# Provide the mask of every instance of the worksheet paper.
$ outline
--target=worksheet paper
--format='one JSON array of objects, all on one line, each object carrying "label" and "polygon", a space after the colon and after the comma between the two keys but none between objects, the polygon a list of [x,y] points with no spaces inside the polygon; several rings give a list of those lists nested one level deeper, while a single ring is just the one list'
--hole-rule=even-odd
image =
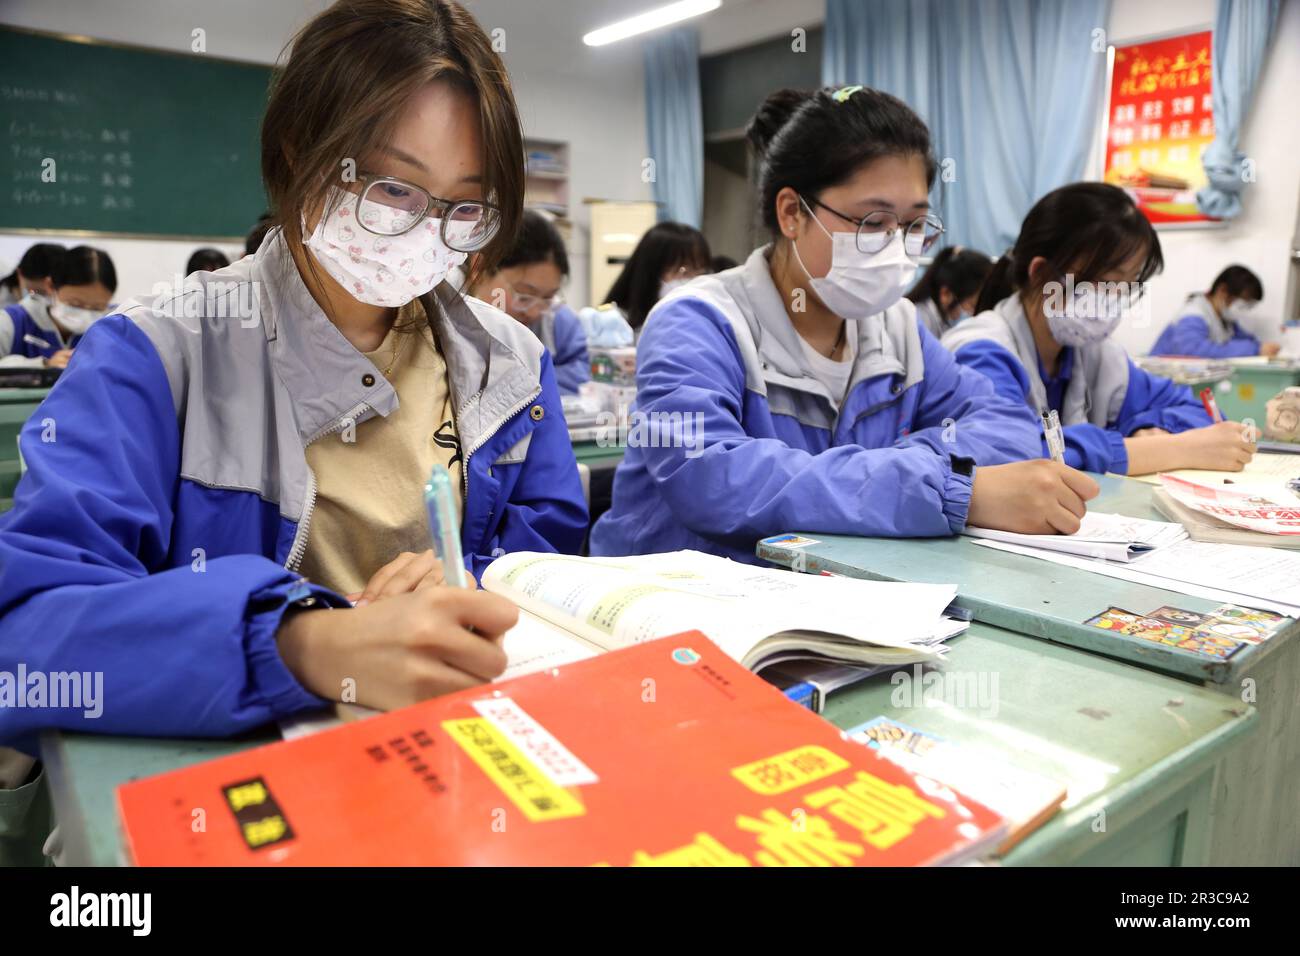
[{"label": "worksheet paper", "polygon": [[[1227,488],[1240,491],[1246,488],[1265,488],[1290,494],[1286,489],[1286,480],[1300,478],[1300,456],[1292,454],[1259,451],[1241,472],[1210,471],[1186,469],[1163,473],[1188,481],[1209,486]],[[1153,485],[1161,485],[1161,473],[1133,477],[1138,481]]]},{"label": "worksheet paper", "polygon": [[1023,534],[968,526],[962,531],[965,535],[1091,558],[1128,562],[1143,554],[1185,538],[1187,534],[1181,524],[1106,513],[1089,512],[1082,518],[1080,529],[1072,535],[1049,534]]},{"label": "worksheet paper", "polygon": [[1183,540],[1126,563],[1089,559],[990,540],[977,540],[975,544],[1013,553],[1020,554],[1083,570],[1221,602],[1274,611],[1292,617],[1300,617],[1300,553],[1279,549]]}]

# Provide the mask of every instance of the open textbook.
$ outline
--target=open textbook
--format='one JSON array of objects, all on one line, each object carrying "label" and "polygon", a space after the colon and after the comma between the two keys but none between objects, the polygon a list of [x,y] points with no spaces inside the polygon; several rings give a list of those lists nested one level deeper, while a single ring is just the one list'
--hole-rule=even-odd
[{"label": "open textbook", "polygon": [[[842,667],[865,676],[884,668],[940,659],[943,641],[965,630],[969,624],[943,616],[956,594],[956,586],[868,581],[756,567],[691,550],[625,558],[588,558],[545,553],[515,552],[496,559],[483,574],[482,586],[515,602],[521,609],[519,621],[503,638],[509,666],[498,680],[506,680],[590,658],[602,653],[691,630],[701,631],[738,662],[755,672],[790,662],[813,662],[822,667]],[[332,711],[280,722],[285,739],[308,735],[346,720],[372,716],[377,712],[355,704],[340,704]]]},{"label": "open textbook", "polygon": [[504,642],[510,662],[506,678],[688,630],[700,630],[745,667],[757,671],[785,661],[808,660],[867,668],[936,660],[942,652],[939,643],[964,629],[965,624],[944,618],[944,611],[956,595],[955,586],[863,581],[754,567],[692,550],[626,558],[586,558],[520,551],[496,559],[483,574],[482,586],[515,602],[525,613]]},{"label": "open textbook", "polygon": [[1183,539],[1187,536],[1182,526],[1178,524],[1105,513],[1089,512],[1082,518],[1080,529],[1072,535],[1050,534],[1024,534],[967,526],[962,533],[974,537],[1078,556],[1126,562]]}]

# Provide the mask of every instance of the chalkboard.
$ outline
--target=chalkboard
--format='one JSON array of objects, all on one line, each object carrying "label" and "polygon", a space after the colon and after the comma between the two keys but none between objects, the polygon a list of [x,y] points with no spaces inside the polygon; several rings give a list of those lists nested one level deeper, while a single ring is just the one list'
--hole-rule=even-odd
[{"label": "chalkboard", "polygon": [[0,27],[0,125],[6,133],[1,164],[0,231],[42,230],[228,240],[243,237],[267,207],[260,179],[259,127],[271,74],[270,67],[192,55],[76,40]]}]

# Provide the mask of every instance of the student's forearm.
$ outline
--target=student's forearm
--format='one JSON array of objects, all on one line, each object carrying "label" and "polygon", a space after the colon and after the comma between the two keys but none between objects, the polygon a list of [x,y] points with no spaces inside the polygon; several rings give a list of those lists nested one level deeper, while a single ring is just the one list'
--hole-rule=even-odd
[{"label": "student's forearm", "polygon": [[1127,475],[1142,475],[1173,470],[1187,466],[1186,455],[1176,435],[1160,434],[1151,434],[1138,437],[1127,437],[1124,442],[1128,455]]}]

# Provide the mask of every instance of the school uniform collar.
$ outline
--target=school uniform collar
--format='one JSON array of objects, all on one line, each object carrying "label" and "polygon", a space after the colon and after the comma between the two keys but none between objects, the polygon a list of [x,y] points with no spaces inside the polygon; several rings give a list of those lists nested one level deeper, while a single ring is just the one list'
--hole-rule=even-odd
[{"label": "school uniform collar", "polygon": [[1235,322],[1219,314],[1212,303],[1204,293],[1197,292],[1189,296],[1185,307],[1189,313],[1198,315],[1206,321],[1211,333],[1211,337],[1216,341],[1226,341],[1231,338]]},{"label": "school uniform collar", "polygon": [[[1016,351],[1030,383],[1030,396],[1034,411],[1040,412],[1048,408],[1047,377],[1029,323],[1018,294],[1013,294],[996,305],[994,310],[1006,325],[1016,345]],[[1063,424],[1075,424],[1086,420],[1090,404],[1087,375],[1075,373],[1075,363],[1080,360],[1077,348],[1065,347],[1061,367],[1053,381],[1059,381],[1068,377],[1058,411]]]},{"label": "school uniform collar", "polygon": [[1047,387],[1052,386],[1060,382],[1067,382],[1071,379],[1075,362],[1075,348],[1068,346],[1063,346],[1060,356],[1059,369],[1055,375],[1050,375],[1043,364],[1041,356],[1035,348],[1035,354],[1038,360],[1038,367],[1039,375]]},{"label": "school uniform collar", "polygon": [[[741,270],[742,283],[750,306],[747,317],[766,382],[820,395],[838,407],[841,398],[831,396],[813,372],[805,355],[801,339],[787,313],[783,299],[771,276],[770,259],[773,247],[769,244],[752,252]],[[923,377],[923,367],[919,355],[919,339],[912,328],[917,347],[915,359],[910,355],[909,340],[899,345],[888,335],[882,314],[856,320],[856,356],[848,389],[849,393],[862,380],[888,374],[905,376],[905,387]]]},{"label": "school uniform collar", "polygon": [[[376,414],[386,417],[399,407],[398,395],[386,378],[326,317],[301,280],[282,234],[277,230],[270,233],[253,261],[252,276],[257,283],[258,303],[273,366],[290,396],[300,437],[305,444],[349,420],[357,424]],[[487,440],[510,416],[540,393],[538,360],[530,361],[518,341],[533,334],[514,320],[503,316],[495,334],[488,330],[456,288],[446,280],[421,300],[446,367],[462,447],[473,450]]]},{"label": "school uniform collar", "polygon": [[271,232],[255,256],[252,273],[258,297],[259,313],[273,366],[291,397],[299,435],[305,445],[347,418],[357,424],[374,413],[386,416],[399,407],[396,392],[375,366],[345,338],[336,326],[327,318],[302,281],[281,230]]}]

